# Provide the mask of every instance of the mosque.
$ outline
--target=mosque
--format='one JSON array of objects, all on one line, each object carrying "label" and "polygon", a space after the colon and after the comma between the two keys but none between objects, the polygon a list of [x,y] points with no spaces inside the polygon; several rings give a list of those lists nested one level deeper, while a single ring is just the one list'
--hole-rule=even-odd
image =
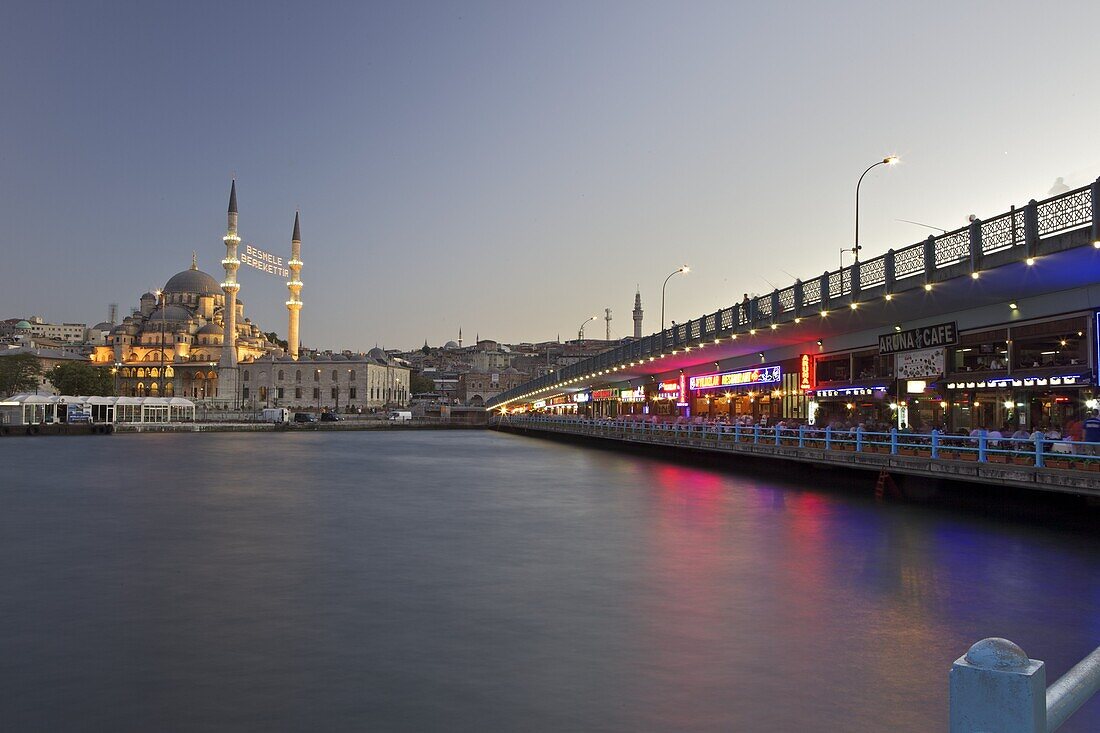
[{"label": "mosque", "polygon": [[190,268],[171,276],[161,291],[142,294],[137,311],[109,330],[104,345],[95,347],[93,362],[112,366],[119,396],[179,396],[223,407],[256,409],[271,406],[359,409],[407,405],[410,369],[377,348],[365,355],[345,352],[299,359],[301,295],[301,242],[299,216],[295,214],[289,262],[287,350],[271,342],[258,326],[245,317],[236,276],[238,267],[237,200],[234,180],[230,192],[227,233],[223,238],[225,278],[221,283],[198,268],[195,254]]}]

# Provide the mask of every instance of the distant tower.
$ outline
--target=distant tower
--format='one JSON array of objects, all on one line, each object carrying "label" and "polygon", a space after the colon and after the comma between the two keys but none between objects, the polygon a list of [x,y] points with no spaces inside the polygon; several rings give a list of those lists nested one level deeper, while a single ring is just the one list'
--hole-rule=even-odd
[{"label": "distant tower", "polygon": [[300,275],[302,266],[301,255],[301,244],[299,214],[296,212],[293,228],[291,248],[291,255],[288,265],[290,272],[290,279],[287,284],[290,296],[286,303],[289,313],[289,320],[287,336],[288,350],[290,356],[296,360],[298,359],[299,343],[299,327],[300,311],[303,305],[300,297],[302,286]]},{"label": "distant tower", "polygon": [[219,398],[236,400],[238,381],[238,364],[236,348],[236,295],[240,287],[236,279],[236,274],[240,263],[236,253],[240,240],[238,233],[238,213],[234,178],[232,183],[227,216],[227,232],[223,239],[226,249],[226,257],[222,262],[225,272],[225,280],[220,284],[226,296],[223,311],[223,349],[219,365],[217,395]]},{"label": "distant tower", "polygon": [[108,322],[113,325],[117,324],[118,312],[118,303],[111,303],[109,306],[109,313]]},{"label": "distant tower", "polygon": [[462,334],[462,330],[460,326],[458,336],[458,344],[459,348],[461,348],[463,339]]},{"label": "distant tower", "polygon": [[605,340],[610,342],[611,338],[611,330],[612,312],[610,308],[605,308]]},{"label": "distant tower", "polygon": [[633,314],[634,330],[634,339],[642,339],[642,329],[643,313],[640,294],[640,288],[636,292]]}]

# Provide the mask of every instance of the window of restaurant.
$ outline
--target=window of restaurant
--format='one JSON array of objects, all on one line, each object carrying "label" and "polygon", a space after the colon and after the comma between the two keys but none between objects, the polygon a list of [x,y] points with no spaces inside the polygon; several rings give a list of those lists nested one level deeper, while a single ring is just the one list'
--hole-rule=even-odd
[{"label": "window of restaurant", "polygon": [[1089,364],[1086,318],[1078,317],[1013,327],[1012,331],[1013,367],[1019,369],[1070,366],[1084,366]]},{"label": "window of restaurant", "polygon": [[889,379],[894,377],[894,354],[879,354],[878,349],[854,353],[852,357],[853,372],[856,380],[881,378]]},{"label": "window of restaurant", "polygon": [[816,379],[817,383],[830,382],[849,381],[851,377],[851,362],[849,354],[840,356],[820,357],[815,361]]},{"label": "window of restaurant", "polygon": [[952,349],[948,358],[948,372],[1005,372],[1008,367],[1008,329],[996,329],[977,333],[960,334],[958,345]]}]

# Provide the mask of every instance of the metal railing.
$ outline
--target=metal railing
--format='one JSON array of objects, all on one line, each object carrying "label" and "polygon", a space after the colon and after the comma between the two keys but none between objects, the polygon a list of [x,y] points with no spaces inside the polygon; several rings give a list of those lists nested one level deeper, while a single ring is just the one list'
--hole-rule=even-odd
[{"label": "metal railing", "polygon": [[1042,435],[1025,438],[1001,437],[983,430],[974,435],[951,434],[935,430],[928,433],[903,432],[893,429],[887,431],[835,430],[831,427],[819,428],[803,424],[795,427],[729,424],[723,423],[657,422],[645,419],[596,419],[569,417],[514,415],[493,415],[489,425],[512,425],[592,435],[644,440],[653,436],[664,442],[726,446],[741,444],[769,445],[818,450],[926,458],[938,460],[1010,465],[1096,473],[1100,480],[1100,444]]},{"label": "metal railing", "polygon": [[974,272],[980,271],[983,257],[994,253],[1015,252],[1014,261],[1036,256],[1040,240],[1072,230],[1090,226],[1091,241],[1100,242],[1100,178],[1091,184],[1041,201],[1031,200],[1027,205],[943,234],[840,270],[832,271],[730,306],[580,361],[506,391],[489,400],[486,407],[491,408],[535,394],[568,387],[571,383],[607,375],[612,382],[610,372],[705,341],[783,322],[858,300],[874,287],[892,293],[955,276],[955,265]]},{"label": "metal railing", "polygon": [[952,665],[949,677],[950,699],[950,733],[975,733],[991,731],[1002,733],[1048,733],[1057,730],[1084,704],[1100,690],[1100,646],[1047,688],[1045,662],[1032,659],[1016,644],[1003,638],[987,638],[975,644]]}]

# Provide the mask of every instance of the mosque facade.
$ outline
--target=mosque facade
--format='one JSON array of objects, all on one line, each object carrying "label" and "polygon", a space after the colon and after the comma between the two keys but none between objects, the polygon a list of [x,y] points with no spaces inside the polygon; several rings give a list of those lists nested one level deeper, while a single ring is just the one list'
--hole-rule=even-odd
[{"label": "mosque facade", "polygon": [[108,332],[103,345],[96,346],[91,361],[113,367],[117,394],[125,396],[180,396],[229,408],[254,409],[279,406],[353,411],[407,405],[409,398],[409,367],[376,348],[365,354],[348,353],[299,355],[299,321],[302,302],[300,222],[296,213],[292,238],[288,309],[288,348],[285,352],[245,315],[235,271],[239,267],[235,181],[231,188],[224,259],[225,279],[221,282],[198,268],[194,254],[190,268],[171,276],[162,290],[142,295],[137,310]]}]

